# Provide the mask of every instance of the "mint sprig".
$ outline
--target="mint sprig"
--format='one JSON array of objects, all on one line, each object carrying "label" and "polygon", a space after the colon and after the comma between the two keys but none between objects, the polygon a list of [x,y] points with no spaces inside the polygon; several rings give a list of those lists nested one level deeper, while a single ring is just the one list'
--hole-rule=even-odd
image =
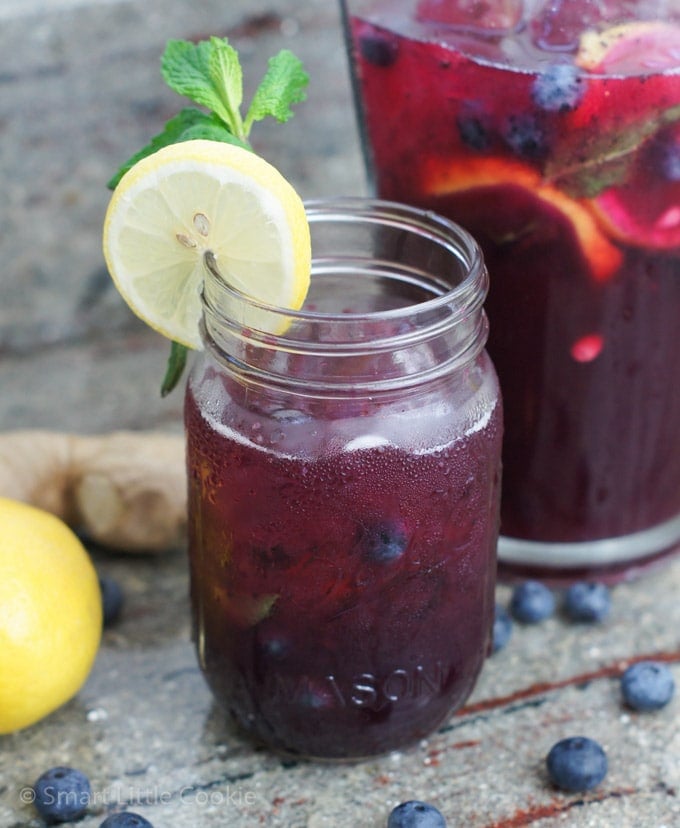
[{"label": "mint sprig", "polygon": [[[243,98],[243,74],[237,50],[224,38],[212,37],[198,43],[182,40],[169,40],[161,59],[161,74],[170,88],[207,110],[187,106],[166,123],[163,131],[151,139],[149,143],[125,162],[106,185],[113,190],[126,172],[142,159],[169,145],[189,140],[202,139],[227,142],[252,150],[248,140],[252,124],[270,116],[283,123],[293,117],[292,105],[304,101],[309,78],[300,60],[289,50],[284,49],[269,60],[268,68],[256,90],[244,118],[241,113]],[[161,392],[164,397],[178,384],[186,363],[188,348],[173,341]]]},{"label": "mint sprig", "polygon": [[237,52],[227,41],[214,37],[207,41],[196,44],[181,40],[169,40],[161,60],[161,72],[168,86],[176,92],[211,110],[238,139],[245,140],[240,112],[243,96],[243,86],[242,71]]},{"label": "mint sprig", "polygon": [[570,158],[571,150],[568,146],[564,147],[567,157],[558,151],[554,156],[544,172],[545,178],[562,189],[574,198],[595,198],[608,188],[621,185],[628,179],[631,170],[638,158],[640,149],[647,140],[665,127],[680,121],[680,106],[674,106],[642,121],[625,125],[615,130],[606,130],[594,136],[587,156],[579,159],[575,164]]},{"label": "mint sprig", "polygon": [[153,137],[147,145],[128,159],[106,185],[112,190],[116,187],[124,174],[143,158],[152,154],[163,147],[172,144],[195,139],[206,139],[235,144],[250,149],[249,145],[242,141],[225,129],[224,124],[217,116],[211,113],[206,113],[191,106],[183,109],[174,117],[166,122],[163,132]]},{"label": "mint sprig", "polygon": [[292,105],[303,101],[306,96],[305,88],[309,79],[300,62],[288,50],[284,50],[269,60],[268,69],[255,92],[244,122],[244,132],[248,135],[254,122],[271,116],[283,124],[293,116]]}]

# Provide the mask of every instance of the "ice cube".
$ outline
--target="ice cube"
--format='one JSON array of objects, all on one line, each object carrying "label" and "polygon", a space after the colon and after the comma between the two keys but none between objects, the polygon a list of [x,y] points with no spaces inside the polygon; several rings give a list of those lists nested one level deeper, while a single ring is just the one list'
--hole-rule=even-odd
[{"label": "ice cube", "polygon": [[533,42],[540,48],[549,51],[574,51],[577,47],[581,35],[588,29],[605,25],[611,25],[631,19],[633,13],[625,7],[621,0],[557,0],[548,0],[540,12],[533,16],[531,25]]},{"label": "ice cube", "polygon": [[421,0],[417,8],[416,17],[419,21],[438,23],[465,29],[490,33],[495,35],[511,32],[522,23],[524,0]]},{"label": "ice cube", "polygon": [[384,437],[377,435],[366,434],[355,438],[346,443],[342,451],[349,452],[360,450],[367,450],[384,447],[389,445],[389,441]]}]

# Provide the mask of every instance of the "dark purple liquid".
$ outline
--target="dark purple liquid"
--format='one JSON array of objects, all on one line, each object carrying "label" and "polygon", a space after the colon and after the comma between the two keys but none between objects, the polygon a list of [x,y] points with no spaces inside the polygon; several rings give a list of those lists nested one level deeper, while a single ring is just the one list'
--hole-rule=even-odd
[{"label": "dark purple liquid", "polygon": [[[441,25],[431,30],[407,21],[416,3],[381,3],[381,21],[402,16],[393,28],[356,18],[352,21],[359,88],[379,196],[435,209],[465,226],[481,244],[492,282],[486,306],[490,322],[489,351],[499,374],[504,401],[502,535],[534,541],[575,542],[625,536],[680,516],[680,132],[674,112],[680,105],[680,76],[640,66],[633,75],[605,78],[575,68],[574,54],[586,17],[568,13],[568,4],[547,4],[553,11],[521,30],[511,62],[507,58],[510,40],[487,30],[485,38]],[[603,184],[624,136],[634,136],[613,188]],[[607,22],[622,4],[600,4]],[[429,1],[420,7],[442,8],[447,5]],[[666,547],[677,542],[677,526]],[[375,60],[378,51],[390,60]]]},{"label": "dark purple liquid", "polygon": [[[240,407],[235,399],[224,399],[223,408],[212,416],[231,425],[225,429],[199,411],[193,386],[186,398],[192,593],[199,660],[215,696],[251,734],[280,750],[310,756],[341,758],[366,756],[396,749],[425,736],[468,697],[486,655],[493,607],[499,476],[500,412],[497,405],[466,434],[428,450],[429,431],[439,416],[429,405],[447,408],[457,402],[428,398],[420,409],[369,404],[367,410],[342,413],[338,403],[323,403],[313,420],[308,412],[280,409],[269,416]],[[408,447],[380,438],[381,421],[393,426],[401,421]],[[215,395],[201,391],[203,407]],[[484,355],[471,376],[488,363]]]}]

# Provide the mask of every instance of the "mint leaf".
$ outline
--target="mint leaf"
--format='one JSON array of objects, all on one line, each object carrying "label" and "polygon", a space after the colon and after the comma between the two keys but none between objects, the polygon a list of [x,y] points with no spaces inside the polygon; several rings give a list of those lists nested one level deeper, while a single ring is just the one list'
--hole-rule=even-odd
[{"label": "mint leaf", "polygon": [[252,152],[252,147],[245,141],[240,139],[229,131],[221,120],[213,115],[204,115],[202,120],[198,120],[193,124],[187,127],[182,134],[179,140],[184,141],[196,139],[201,139],[219,141],[236,145],[248,150]]},{"label": "mint leaf", "polygon": [[186,366],[187,358],[189,349],[185,346],[179,343],[172,341],[171,346],[170,353],[161,387],[161,396],[165,397],[175,388],[179,381]]},{"label": "mint leaf", "polygon": [[196,44],[182,40],[169,40],[161,58],[161,73],[168,86],[179,94],[185,96],[210,109],[214,105],[219,105],[219,98],[214,93],[210,76],[209,66],[211,47],[209,41],[203,41]]},{"label": "mint leaf", "polygon": [[213,86],[223,105],[226,116],[213,107],[214,111],[230,126],[232,132],[240,138],[246,139],[240,114],[240,109],[243,97],[243,90],[242,71],[238,55],[235,49],[229,45],[227,40],[212,37],[210,41],[211,51],[209,59],[209,68],[210,76]]},{"label": "mint leaf", "polygon": [[200,138],[236,144],[245,148],[250,149],[249,145],[232,135],[220,119],[213,115],[207,114],[195,108],[187,107],[176,116],[167,122],[163,132],[153,137],[147,145],[128,159],[108,182],[107,187],[113,191],[125,173],[140,160],[154,153],[163,147],[184,141]]},{"label": "mint leaf", "polygon": [[268,61],[268,69],[254,95],[244,123],[246,136],[248,134],[253,123],[269,116],[273,116],[280,122],[286,122],[293,114],[290,106],[306,99],[306,89],[309,79],[300,60],[290,50],[282,50]]},{"label": "mint leaf", "polygon": [[[232,133],[242,138],[241,120],[238,111],[243,93],[239,90],[242,80],[238,55],[225,39],[213,38],[208,41],[202,41],[196,44],[181,40],[169,40],[161,60],[161,72],[168,86],[178,93],[211,110],[228,126]],[[219,69],[229,70],[236,71],[236,77],[220,76]]]},{"label": "mint leaf", "polygon": [[565,147],[564,154],[557,153],[552,159],[545,171],[546,178],[552,183],[556,184],[574,198],[594,198],[610,187],[623,184],[627,180],[641,145],[662,128],[680,120],[680,106],[676,106],[659,113],[658,117],[635,124],[629,124],[617,131],[608,130],[597,135],[590,146],[590,155],[572,164],[569,157],[563,156],[571,152],[571,147]]},{"label": "mint leaf", "polygon": [[[247,139],[253,123],[270,115],[283,123],[292,116],[291,105],[305,99],[308,80],[301,63],[291,51],[283,50],[270,60],[267,71],[255,93],[244,124],[240,111],[243,95],[242,70],[237,52],[225,38],[212,37],[208,40],[196,43],[180,40],[169,40],[161,59],[161,74],[170,88],[208,110],[208,113],[188,106],[166,123],[164,130],[152,138],[149,143],[125,162],[107,184],[110,189],[115,189],[123,175],[140,160],[169,145],[194,139],[206,139],[235,144],[252,151]],[[165,396],[177,385],[186,366],[188,348],[173,341],[160,393]]]}]

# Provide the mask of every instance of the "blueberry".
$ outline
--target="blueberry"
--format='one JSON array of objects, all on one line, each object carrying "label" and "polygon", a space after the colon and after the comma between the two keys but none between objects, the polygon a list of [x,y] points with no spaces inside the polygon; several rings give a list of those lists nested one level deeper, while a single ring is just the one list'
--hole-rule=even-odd
[{"label": "blueberry", "polygon": [[523,623],[530,624],[537,623],[546,619],[554,613],[555,607],[555,599],[551,590],[539,581],[527,580],[514,588],[510,604],[510,612],[513,618]]},{"label": "blueberry", "polygon": [[504,648],[508,643],[511,637],[513,624],[509,613],[500,605],[496,603],[493,626],[492,654]]},{"label": "blueberry", "polygon": [[257,652],[264,659],[265,663],[271,660],[279,662],[285,660],[292,650],[292,643],[285,633],[275,628],[267,627],[266,622],[259,625],[256,630]]},{"label": "blueberry", "polygon": [[257,547],[252,549],[251,554],[254,564],[266,573],[275,570],[284,570],[289,568],[294,562],[293,556],[280,544],[276,544],[269,548],[261,548]]},{"label": "blueberry", "polygon": [[666,180],[674,183],[680,181],[680,145],[674,141],[666,141],[661,148],[661,171]]},{"label": "blueberry", "polygon": [[568,112],[576,107],[584,92],[582,80],[578,68],[569,63],[551,65],[535,79],[532,88],[532,97],[537,106],[546,111]]},{"label": "blueberry", "polygon": [[392,65],[396,61],[398,50],[396,42],[385,35],[379,33],[363,34],[359,39],[359,49],[362,56],[367,62],[382,68],[386,68]]},{"label": "blueberry", "polygon": [[480,118],[474,116],[466,117],[460,116],[457,121],[457,126],[461,140],[464,144],[472,149],[479,151],[484,151],[488,149],[490,145],[490,139],[489,132],[487,128]]},{"label": "blueberry", "polygon": [[336,697],[331,686],[324,684],[319,680],[308,679],[303,688],[298,688],[296,695],[295,700],[301,708],[317,712],[327,711],[336,707],[337,703]]},{"label": "blueberry", "polygon": [[642,711],[652,711],[664,707],[671,699],[674,694],[675,685],[671,671],[667,666],[659,662],[651,661],[640,661],[628,667],[621,677],[621,688],[624,699],[627,705],[635,710]]},{"label": "blueberry", "polygon": [[35,807],[46,822],[51,823],[58,823],[71,821],[79,818],[85,813],[91,800],[91,787],[88,779],[81,771],[68,767],[58,766],[48,770],[41,775],[34,785]]},{"label": "blueberry", "polygon": [[547,147],[544,131],[536,119],[529,115],[519,116],[514,115],[509,117],[504,132],[504,137],[507,143],[516,155],[528,159],[541,159],[546,153]]},{"label": "blueberry", "polygon": [[103,611],[103,623],[106,628],[114,623],[118,618],[122,609],[124,599],[123,592],[118,582],[106,575],[99,575],[99,583],[102,595]]},{"label": "blueberry", "polygon": [[393,809],[388,818],[387,828],[446,828],[446,822],[440,811],[432,805],[421,801],[412,800],[400,804]]},{"label": "blueberry", "polygon": [[100,828],[153,828],[152,824],[143,817],[137,814],[129,812],[120,812],[109,816],[101,823]]},{"label": "blueberry", "polygon": [[383,521],[362,528],[359,540],[360,545],[365,556],[371,561],[379,563],[388,563],[397,559],[404,553],[408,545],[408,536],[403,526],[387,521]]},{"label": "blueberry", "polygon": [[551,780],[557,787],[567,791],[585,791],[596,787],[606,776],[608,764],[606,754],[600,745],[595,741],[586,737],[577,736],[564,739],[558,742],[551,748],[546,760],[548,772]]},{"label": "blueberry", "polygon": [[573,584],[566,590],[564,608],[567,615],[573,621],[590,623],[603,621],[609,614],[611,603],[610,592],[606,585],[596,582],[579,582]]}]

